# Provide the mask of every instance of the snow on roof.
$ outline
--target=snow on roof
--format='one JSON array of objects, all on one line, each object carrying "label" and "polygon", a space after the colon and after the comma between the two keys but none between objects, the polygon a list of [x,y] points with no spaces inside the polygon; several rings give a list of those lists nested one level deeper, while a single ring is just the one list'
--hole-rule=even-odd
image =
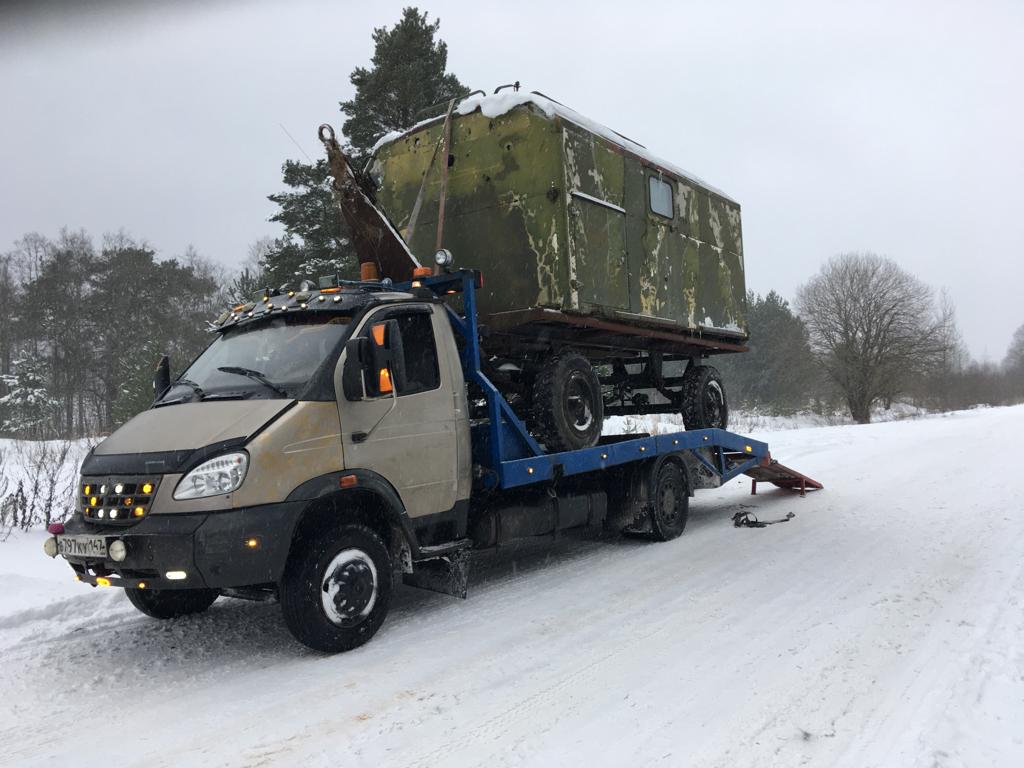
[{"label": "snow on roof", "polygon": [[[536,93],[506,91],[501,93],[485,96],[473,96],[459,103],[455,109],[455,114],[466,115],[478,110],[486,117],[493,118],[501,116],[522,105],[532,105],[550,118],[557,116],[607,140],[653,165],[694,182],[715,194],[738,205],[735,200],[721,190],[709,184],[694,174],[653,155],[647,148],[555,101]],[[392,131],[379,138],[370,153],[376,153],[381,147],[440,119],[435,116],[418,123],[405,131]]]}]

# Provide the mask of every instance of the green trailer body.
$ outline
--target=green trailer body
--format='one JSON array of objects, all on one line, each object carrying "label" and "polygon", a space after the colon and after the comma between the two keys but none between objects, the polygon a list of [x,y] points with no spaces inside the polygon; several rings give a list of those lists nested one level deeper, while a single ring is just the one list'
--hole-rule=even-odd
[{"label": "green trailer body", "polygon": [[512,94],[465,102],[452,114],[447,180],[443,181],[444,116],[426,121],[402,134],[381,140],[368,165],[378,202],[424,264],[436,248],[439,204],[444,187],[443,246],[455,255],[456,264],[482,270],[486,282],[479,296],[481,316],[491,330],[535,340],[537,324],[549,326],[545,339],[561,334],[569,340],[624,350],[656,350],[687,355],[744,350],[747,332],[740,208],[736,202],[688,174],[649,155],[644,148],[538,95]]}]

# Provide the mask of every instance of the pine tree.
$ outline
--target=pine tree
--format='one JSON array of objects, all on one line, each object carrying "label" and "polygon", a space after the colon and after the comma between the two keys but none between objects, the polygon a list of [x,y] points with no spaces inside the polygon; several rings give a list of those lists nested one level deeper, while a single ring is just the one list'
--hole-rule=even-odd
[{"label": "pine tree", "polygon": [[14,361],[12,367],[13,373],[0,377],[7,388],[7,394],[0,398],[0,410],[4,415],[0,429],[7,433],[12,433],[19,436],[32,438],[41,436],[44,429],[59,411],[59,403],[50,393],[47,386],[48,378],[45,359],[41,357],[24,356]]},{"label": "pine tree", "polygon": [[[389,131],[405,128],[415,123],[424,109],[443,103],[468,91],[455,75],[447,72],[447,45],[437,37],[441,20],[428,21],[428,14],[413,7],[403,9],[402,19],[391,28],[381,27],[373,31],[374,49],[371,68],[357,67],[349,77],[356,90],[353,99],[339,103],[345,117],[343,129],[355,168],[362,168],[375,141]],[[333,200],[328,169],[324,159],[311,164],[288,160],[283,166],[283,181],[288,190],[268,196],[280,209],[270,220],[283,224],[285,235],[277,240],[261,262],[266,284],[276,287],[284,283],[336,273],[351,277],[357,277],[357,259],[347,236],[347,228]]]},{"label": "pine tree", "polygon": [[274,287],[325,274],[340,273],[352,276],[357,270],[357,261],[345,235],[346,229],[333,197],[330,175],[325,159],[309,164],[288,160],[283,167],[283,181],[290,190],[270,195],[269,199],[280,207],[270,220],[282,224],[286,233],[271,246],[262,261],[267,283]]},{"label": "pine tree", "polygon": [[343,125],[343,131],[357,160],[365,160],[369,150],[380,136],[390,131],[407,128],[423,117],[419,112],[466,93],[467,89],[454,74],[447,73],[447,45],[441,40],[435,40],[440,24],[440,18],[429,23],[427,12],[421,14],[416,7],[405,7],[401,20],[391,29],[384,27],[373,30],[375,48],[371,68],[356,67],[349,78],[356,91],[354,98],[340,103],[341,110],[348,118]]},{"label": "pine tree", "polygon": [[793,313],[787,301],[773,290],[763,297],[748,291],[748,321],[751,333],[750,352],[716,358],[714,362],[722,371],[730,398],[735,403],[774,415],[785,415],[808,406],[812,399],[823,394],[823,382],[812,358],[807,329],[802,320]]}]

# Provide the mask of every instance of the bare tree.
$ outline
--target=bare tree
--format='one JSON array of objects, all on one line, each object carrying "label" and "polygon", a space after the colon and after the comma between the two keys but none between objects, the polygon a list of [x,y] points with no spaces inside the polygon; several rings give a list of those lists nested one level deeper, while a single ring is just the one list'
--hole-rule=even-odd
[{"label": "bare tree", "polygon": [[933,290],[890,260],[871,253],[838,255],[824,265],[821,272],[798,290],[797,306],[809,330],[812,347],[825,372],[843,392],[852,417],[859,423],[869,423],[872,406],[881,401],[887,403],[903,392],[915,377],[930,375],[947,365],[957,338],[951,302],[936,303]]}]

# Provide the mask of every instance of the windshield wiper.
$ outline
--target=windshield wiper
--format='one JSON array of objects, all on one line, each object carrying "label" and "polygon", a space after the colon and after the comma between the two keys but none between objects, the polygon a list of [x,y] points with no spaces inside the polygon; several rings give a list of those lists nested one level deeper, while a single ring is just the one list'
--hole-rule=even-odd
[{"label": "windshield wiper", "polygon": [[287,391],[278,385],[272,382],[262,373],[252,369],[234,366],[221,366],[216,370],[226,373],[244,376],[248,377],[262,384],[276,393],[286,398],[290,396]]}]

